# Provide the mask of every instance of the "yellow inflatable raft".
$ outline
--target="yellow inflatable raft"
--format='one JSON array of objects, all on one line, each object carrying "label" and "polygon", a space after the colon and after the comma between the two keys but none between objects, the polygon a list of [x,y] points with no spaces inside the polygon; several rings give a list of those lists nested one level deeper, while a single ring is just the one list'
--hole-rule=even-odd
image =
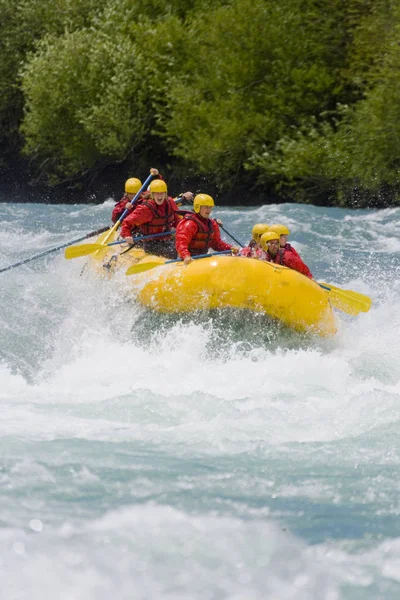
[{"label": "yellow inflatable raft", "polygon": [[[265,313],[298,331],[311,331],[324,336],[333,335],[336,331],[335,318],[326,293],[318,284],[294,270],[253,259],[223,255],[196,260],[186,266],[181,263],[174,263],[163,266],[132,276],[138,291],[138,299],[144,306],[167,313],[226,308],[242,309]],[[154,261],[154,257],[146,257],[141,262]],[[159,258],[160,264],[166,261]]]},{"label": "yellow inflatable raft", "polygon": [[[145,254],[143,250],[137,248],[121,254],[118,245],[94,253],[92,259],[97,269],[106,272],[127,268],[134,264],[149,262],[158,262],[160,266],[130,277],[135,294],[141,304],[157,311],[167,313],[189,312],[219,308],[228,308],[248,310],[264,313],[298,331],[309,331],[324,336],[334,335],[336,331],[335,317],[326,292],[315,282],[295,271],[284,267],[258,260],[233,256],[219,255],[196,260],[186,266],[181,263],[173,263],[165,265],[166,259]],[[104,233],[96,242],[103,243]]]}]

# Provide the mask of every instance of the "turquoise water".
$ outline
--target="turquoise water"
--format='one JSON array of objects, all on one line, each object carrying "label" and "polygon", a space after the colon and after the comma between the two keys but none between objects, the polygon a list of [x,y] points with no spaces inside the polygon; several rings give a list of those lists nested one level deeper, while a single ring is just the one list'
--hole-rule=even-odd
[{"label": "turquoise water", "polygon": [[[129,284],[122,274],[103,282],[87,271],[80,275],[85,259],[65,261],[62,251],[0,274],[0,599],[178,599],[215,600],[399,598],[400,592],[400,392],[399,333],[400,209],[356,211],[287,204],[216,210],[225,227],[241,240],[248,241],[252,223],[285,221],[292,231],[291,239],[316,278],[370,295],[374,308],[355,318],[338,312],[339,334],[331,341],[293,333],[259,316],[240,318],[217,312],[197,319],[153,315],[136,304],[129,293]],[[0,268],[108,224],[112,201],[100,206],[52,206],[29,204],[1,204]]]}]

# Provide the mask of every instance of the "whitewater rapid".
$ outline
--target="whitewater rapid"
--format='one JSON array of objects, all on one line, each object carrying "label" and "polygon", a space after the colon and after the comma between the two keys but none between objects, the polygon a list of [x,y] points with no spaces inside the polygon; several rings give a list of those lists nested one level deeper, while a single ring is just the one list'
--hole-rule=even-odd
[{"label": "whitewater rapid", "polygon": [[[355,318],[338,312],[339,333],[332,341],[282,331],[257,316],[238,321],[217,313],[200,319],[159,318],[136,304],[122,275],[104,282],[82,267],[87,259],[65,260],[61,252],[1,274],[0,301],[0,598],[59,599],[102,598],[284,599],[397,598],[400,592],[399,457],[400,394],[399,333],[400,209],[351,211],[295,205],[268,205],[254,209],[224,208],[217,211],[226,228],[245,243],[255,222],[285,222],[291,228],[291,240],[318,279],[368,294],[374,299],[371,311]],[[98,206],[1,205],[0,268],[107,224],[112,202]]]}]

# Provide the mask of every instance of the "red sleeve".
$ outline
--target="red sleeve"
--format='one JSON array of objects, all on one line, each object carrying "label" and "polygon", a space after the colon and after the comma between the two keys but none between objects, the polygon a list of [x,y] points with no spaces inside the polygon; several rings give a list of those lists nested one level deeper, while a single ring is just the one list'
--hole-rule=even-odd
[{"label": "red sleeve", "polygon": [[[112,220],[114,223],[121,217],[123,213],[126,208],[126,204],[133,201],[133,199],[129,199],[124,196],[115,206],[112,213]],[[135,206],[143,199],[142,195],[135,201],[134,206]],[[133,209],[131,208],[127,210],[130,212]]]},{"label": "red sleeve", "polygon": [[121,228],[121,236],[125,238],[131,236],[131,230],[135,227],[139,226],[145,223],[150,222],[153,218],[153,213],[147,206],[143,205],[139,205],[124,219]]},{"label": "red sleeve", "polygon": [[291,252],[297,257],[301,259],[300,255],[298,253],[294,248],[294,247],[289,244],[288,243],[288,247],[287,249]]},{"label": "red sleeve", "polygon": [[127,198],[123,197],[114,207],[113,211],[112,212],[112,222],[114,223],[117,221],[124,211],[125,207],[128,202]]},{"label": "red sleeve", "polygon": [[176,230],[176,248],[179,255],[183,260],[187,256],[191,256],[188,247],[193,237],[197,231],[197,226],[195,222],[187,219],[182,219],[179,223]]},{"label": "red sleeve", "polygon": [[218,251],[229,250],[233,247],[229,244],[228,244],[221,239],[219,226],[215,220],[212,220],[213,226],[213,235],[211,241],[210,247],[215,250]]},{"label": "red sleeve", "polygon": [[290,251],[287,250],[283,255],[283,259],[284,265],[301,273],[312,279],[313,277],[309,269],[305,263],[297,256]]}]

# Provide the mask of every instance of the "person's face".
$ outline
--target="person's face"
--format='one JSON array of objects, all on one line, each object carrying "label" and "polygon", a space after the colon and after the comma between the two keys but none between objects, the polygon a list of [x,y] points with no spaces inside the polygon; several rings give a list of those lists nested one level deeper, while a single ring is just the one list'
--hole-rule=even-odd
[{"label": "person's face", "polygon": [[283,233],[280,237],[280,246],[283,247],[285,246],[287,242],[288,236],[284,234]]},{"label": "person's face", "polygon": [[277,240],[272,240],[268,242],[268,248],[269,254],[273,257],[275,257],[277,255],[279,247],[279,241]]},{"label": "person's face", "polygon": [[154,192],[153,191],[152,196],[154,200],[157,205],[162,205],[166,197],[166,193],[164,192]]},{"label": "person's face", "polygon": [[213,207],[207,206],[202,205],[201,207],[200,205],[200,210],[199,212],[200,216],[206,219],[209,218],[210,215]]},{"label": "person's face", "polygon": [[130,201],[134,196],[134,194],[132,193],[126,193],[125,195]]}]

